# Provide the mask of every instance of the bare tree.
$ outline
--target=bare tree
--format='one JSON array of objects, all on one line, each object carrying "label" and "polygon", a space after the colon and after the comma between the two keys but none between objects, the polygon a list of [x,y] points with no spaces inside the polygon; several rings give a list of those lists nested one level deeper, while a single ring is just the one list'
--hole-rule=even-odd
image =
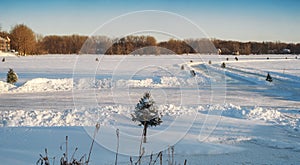
[{"label": "bare tree", "polygon": [[11,31],[10,33],[11,43],[11,47],[16,50],[22,55],[31,54],[34,52],[36,44],[36,37],[34,33],[30,28],[23,24],[19,24],[15,26],[14,26]]}]

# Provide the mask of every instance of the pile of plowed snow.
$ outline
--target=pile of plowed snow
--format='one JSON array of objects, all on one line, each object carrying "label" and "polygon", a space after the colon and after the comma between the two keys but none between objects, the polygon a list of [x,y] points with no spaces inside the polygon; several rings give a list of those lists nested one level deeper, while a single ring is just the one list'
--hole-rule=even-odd
[{"label": "pile of plowed snow", "polygon": [[17,93],[22,92],[26,93],[27,92],[43,92],[60,91],[64,91],[71,90],[73,86],[73,82],[72,79],[51,79],[41,78],[38,78],[28,81],[23,85],[11,91]]},{"label": "pile of plowed snow", "polygon": [[[44,110],[38,110],[26,111],[22,110],[4,111],[0,111],[0,126],[9,126],[13,127],[24,126],[93,126],[97,121],[104,125],[114,125],[116,120],[114,115],[118,115],[125,116],[128,118],[130,118],[133,111],[134,107],[126,106],[116,105],[114,106],[105,106],[94,108],[77,110],[77,109],[72,110],[70,109],[62,111]],[[198,108],[176,106],[172,105],[162,105],[157,107],[163,116],[179,116],[184,114],[188,114]]]},{"label": "pile of plowed snow", "polygon": [[0,81],[0,93],[6,93],[14,88],[16,88],[16,86],[2,81]]},{"label": "pile of plowed snow", "polygon": [[45,92],[64,91],[68,91],[74,89],[79,89],[77,90],[86,89],[106,89],[114,87],[120,88],[135,87],[151,87],[155,88],[164,87],[169,87],[194,86],[199,83],[203,83],[203,81],[200,77],[184,79],[185,78],[169,77],[160,77],[158,82],[150,78],[139,80],[125,80],[121,79],[117,80],[107,79],[95,79],[85,78],[77,79],[73,80],[72,78],[58,79],[37,78],[28,81],[19,87],[0,81],[0,89],[1,93],[24,93]]},{"label": "pile of plowed snow", "polygon": [[[134,106],[115,105],[113,106],[105,106],[93,108],[77,110],[70,110],[70,109],[62,111],[44,110],[40,110],[26,111],[22,110],[12,111],[0,111],[0,126],[93,126],[97,122],[107,125],[114,125],[117,120],[116,115],[125,116],[130,119],[133,112]],[[262,120],[270,123],[290,127],[288,128],[299,129],[300,127],[300,123],[299,118],[300,114],[296,114],[297,116],[293,117],[287,113],[283,113],[273,109],[267,109],[260,107],[242,107],[231,104],[219,105],[197,106],[177,106],[170,104],[166,105],[158,105],[158,111],[165,117],[177,117],[188,114],[195,114],[197,113],[213,115],[221,115],[227,117],[251,120]]]},{"label": "pile of plowed snow", "polygon": [[223,105],[208,105],[207,107],[203,107],[203,110],[199,111],[200,112],[205,114],[214,115],[221,115],[227,117],[237,118],[239,119],[258,120],[262,120],[266,122],[289,127],[299,129],[300,127],[300,112],[294,113],[290,113],[286,112],[284,113],[279,110],[270,108],[264,108],[255,106],[253,107],[243,107],[231,104],[225,104]]}]

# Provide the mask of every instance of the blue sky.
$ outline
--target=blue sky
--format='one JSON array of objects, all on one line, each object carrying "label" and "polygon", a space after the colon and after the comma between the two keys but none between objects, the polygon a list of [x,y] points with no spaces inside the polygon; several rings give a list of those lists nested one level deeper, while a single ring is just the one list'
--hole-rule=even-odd
[{"label": "blue sky", "polygon": [[[1,4],[0,9],[0,23],[2,30],[9,31],[14,25],[22,23],[27,25],[35,32],[44,35],[55,34],[59,35],[78,34],[90,35],[102,24],[120,15],[130,12],[144,10],[161,10],[175,13],[184,16],[202,28],[205,33],[211,38],[245,41],[272,41],[295,42],[300,42],[300,1],[296,0],[254,0],[250,1],[238,0],[189,0],[185,1],[171,0],[153,0],[151,1],[137,0],[50,0],[0,0]],[[153,21],[154,24],[160,21]],[[122,26],[118,30],[122,31]]]}]

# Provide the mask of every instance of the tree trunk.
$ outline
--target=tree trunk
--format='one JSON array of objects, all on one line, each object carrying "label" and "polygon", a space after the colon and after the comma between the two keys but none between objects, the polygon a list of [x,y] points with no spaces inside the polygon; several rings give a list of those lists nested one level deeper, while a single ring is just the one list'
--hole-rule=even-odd
[{"label": "tree trunk", "polygon": [[144,142],[145,144],[147,140],[146,135],[147,137],[147,130],[148,124],[146,122],[144,125],[143,135],[144,137]]}]

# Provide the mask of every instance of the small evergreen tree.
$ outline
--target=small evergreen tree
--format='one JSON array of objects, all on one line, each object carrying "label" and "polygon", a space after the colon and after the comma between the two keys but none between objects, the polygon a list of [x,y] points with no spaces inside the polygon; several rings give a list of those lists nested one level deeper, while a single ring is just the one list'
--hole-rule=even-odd
[{"label": "small evergreen tree", "polygon": [[143,129],[144,143],[146,143],[146,139],[147,131],[148,126],[156,126],[161,124],[162,123],[161,116],[158,112],[157,109],[158,108],[154,105],[155,103],[153,99],[151,99],[151,95],[150,92],[146,92],[139,102],[136,106],[135,109],[134,114],[132,114],[132,120],[140,122],[139,126],[143,126],[144,127]]},{"label": "small evergreen tree", "polygon": [[14,70],[10,68],[7,74],[7,83],[14,84],[18,81],[18,77],[16,73],[13,71]]},{"label": "small evergreen tree", "polygon": [[273,81],[272,78],[268,72],[267,76],[266,81],[272,82]]}]

